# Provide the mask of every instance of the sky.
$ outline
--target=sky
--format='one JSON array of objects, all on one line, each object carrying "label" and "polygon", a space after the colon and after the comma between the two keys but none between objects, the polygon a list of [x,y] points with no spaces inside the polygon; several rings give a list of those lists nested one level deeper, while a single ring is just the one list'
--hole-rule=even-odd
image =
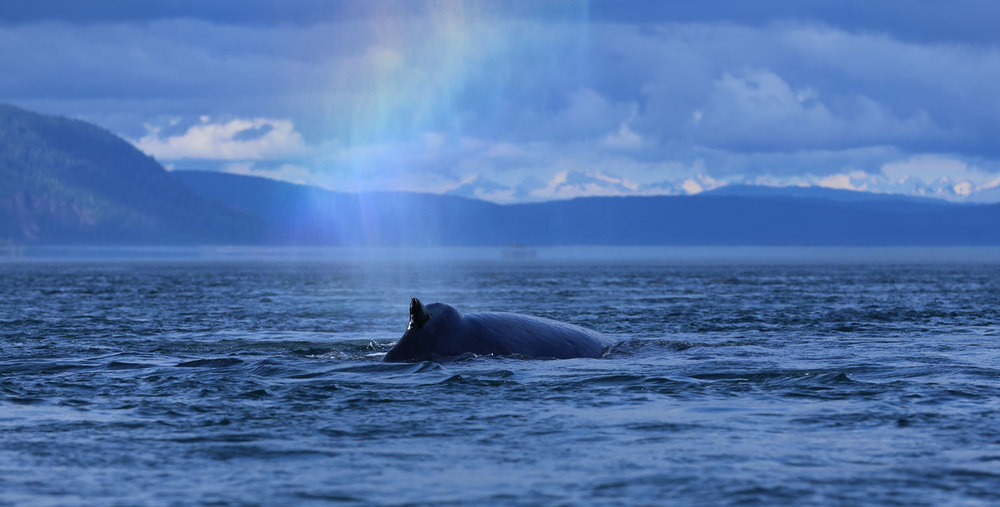
[{"label": "sky", "polygon": [[1000,3],[992,1],[847,1],[566,2],[328,1],[313,0],[167,1],[49,1],[0,3],[0,102],[93,122],[127,139],[171,170],[208,170],[262,176],[343,191],[399,190],[454,194],[508,203],[603,195],[694,194],[727,185],[815,186],[920,195],[970,202],[1000,202]]}]

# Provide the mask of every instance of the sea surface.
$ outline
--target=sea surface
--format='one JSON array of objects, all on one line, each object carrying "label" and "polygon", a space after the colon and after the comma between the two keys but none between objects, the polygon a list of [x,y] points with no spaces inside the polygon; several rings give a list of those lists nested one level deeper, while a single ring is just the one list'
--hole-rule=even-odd
[{"label": "sea surface", "polygon": [[[0,505],[287,504],[696,504],[997,505],[1000,501],[1000,253],[995,249],[720,249],[541,249],[511,260],[490,249],[405,252],[233,250],[114,254],[114,249],[74,255],[39,254],[0,261]],[[619,343],[602,359],[557,360],[490,357],[391,365],[380,359],[406,327],[409,297],[426,302],[446,302],[464,311],[512,311],[556,319],[600,330]]]}]

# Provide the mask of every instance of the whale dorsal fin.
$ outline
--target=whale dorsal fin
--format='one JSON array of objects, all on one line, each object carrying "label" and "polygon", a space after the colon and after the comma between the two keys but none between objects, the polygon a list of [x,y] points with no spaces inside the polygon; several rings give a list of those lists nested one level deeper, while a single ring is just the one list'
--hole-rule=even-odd
[{"label": "whale dorsal fin", "polygon": [[408,328],[411,329],[419,329],[430,319],[430,315],[422,303],[416,298],[411,298],[410,309],[410,322]]}]

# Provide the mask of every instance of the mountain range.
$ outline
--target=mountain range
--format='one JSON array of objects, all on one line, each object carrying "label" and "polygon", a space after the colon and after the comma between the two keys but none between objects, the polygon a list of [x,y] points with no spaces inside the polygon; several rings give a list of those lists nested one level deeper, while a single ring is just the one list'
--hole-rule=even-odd
[{"label": "mountain range", "polygon": [[38,114],[14,107],[0,106],[0,242],[19,244],[157,244],[380,245],[436,246],[465,245],[801,245],[1000,245],[1000,205],[957,204],[931,199],[816,188],[726,187],[690,196],[585,197],[568,200],[504,205],[457,196],[400,192],[343,193],[263,178],[214,172],[169,171],[124,140],[103,129],[81,121]]},{"label": "mountain range", "polygon": [[690,196],[594,197],[536,203],[502,205],[459,197],[409,193],[340,193],[256,177],[209,172],[177,171],[176,175],[202,195],[241,210],[265,217],[273,226],[267,242],[302,244],[388,245],[662,245],[1000,245],[1000,205],[957,205],[938,200],[824,189],[779,189],[763,192],[739,188]]}]

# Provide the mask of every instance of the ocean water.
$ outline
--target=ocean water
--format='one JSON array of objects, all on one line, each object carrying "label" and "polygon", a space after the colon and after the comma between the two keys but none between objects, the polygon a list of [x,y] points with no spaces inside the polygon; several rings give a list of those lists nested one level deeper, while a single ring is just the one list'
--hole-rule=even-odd
[{"label": "ocean water", "polygon": [[[0,262],[0,504],[299,504],[337,502],[364,504],[929,504],[1000,504],[1000,260],[996,250],[728,249],[551,250],[527,259],[504,259],[493,249],[382,256],[335,250],[237,255],[142,256],[138,259],[18,260]],[[386,364],[379,359],[404,330],[410,296],[471,311],[514,311],[571,322],[604,332],[619,342],[604,358],[563,360],[473,357],[442,363]]]}]

